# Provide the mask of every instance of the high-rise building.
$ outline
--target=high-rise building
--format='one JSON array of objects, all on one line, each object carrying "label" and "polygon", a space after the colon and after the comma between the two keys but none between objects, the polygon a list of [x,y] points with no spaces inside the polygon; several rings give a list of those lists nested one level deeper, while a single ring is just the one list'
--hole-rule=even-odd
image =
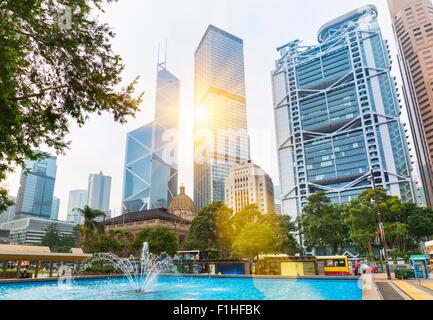
[{"label": "high-rise building", "polygon": [[210,24],[207,29],[195,53],[195,103],[194,180],[194,201],[199,209],[214,201],[224,201],[224,183],[232,166],[250,160],[249,149],[249,140],[247,132],[247,123],[243,40]]},{"label": "high-rise building", "polygon": [[424,188],[420,180],[417,180],[415,185],[416,185],[418,200],[418,205],[422,207],[427,207],[427,203],[425,195]]},{"label": "high-rise building", "polygon": [[431,0],[388,0],[398,51],[398,59],[403,79],[403,91],[413,138],[420,176],[423,188],[418,190],[425,193],[419,196],[424,200],[429,207],[433,206],[433,89],[433,6]]},{"label": "high-rise building", "polygon": [[53,198],[52,207],[50,218],[52,220],[60,220],[58,219],[59,217],[60,203],[60,199],[54,196]]},{"label": "high-rise building", "polygon": [[[99,210],[105,213],[105,219],[107,219],[111,216],[109,208],[110,202],[111,184],[111,180],[112,180],[110,176],[104,176],[102,172],[98,174],[89,174],[88,195],[88,205],[90,208]],[[96,219],[98,221],[103,221],[104,217],[103,216]]]},{"label": "high-rise building", "polygon": [[75,224],[68,221],[55,221],[48,219],[31,216],[23,218],[19,218],[12,221],[6,222],[1,225],[1,229],[9,231],[10,240],[15,243],[22,245],[40,245],[44,236],[47,232],[47,228],[51,225],[55,224],[61,237],[73,235]]},{"label": "high-rise building", "polygon": [[235,212],[238,212],[247,206],[255,204],[261,212],[265,214],[275,212],[274,193],[274,189],[272,180],[268,174],[260,167],[249,161],[245,163],[233,166],[225,183],[225,204]]},{"label": "high-rise building", "polygon": [[16,219],[24,216],[32,216],[49,219],[51,215],[52,206],[56,175],[57,167],[56,163],[57,159],[56,157],[49,156],[39,161],[25,161],[25,166],[28,170],[27,174],[24,170],[21,174],[20,183],[16,204]]},{"label": "high-rise building", "polygon": [[382,37],[377,18],[378,13],[375,6],[369,5],[353,11],[325,24],[318,33],[319,44],[311,46],[301,45],[298,39],[278,48],[280,56],[272,73],[274,106],[279,162],[279,171],[283,200],[283,212],[295,216],[300,215],[309,195],[319,191],[325,192],[330,199],[337,203],[344,203],[355,197],[362,191],[373,187],[371,168],[376,186],[385,189],[392,195],[400,197],[404,201],[416,201],[411,175],[411,163],[404,129],[399,118],[400,110],[394,80],[390,73],[391,67],[387,45]]},{"label": "high-rise building", "polygon": [[278,214],[283,214],[282,209],[281,192],[281,187],[279,186],[274,186],[274,195],[275,209],[275,213]]},{"label": "high-rise building", "polygon": [[158,63],[155,110],[155,120],[127,134],[124,176],[123,197],[122,207],[124,213],[139,211],[162,207],[167,207],[177,192],[177,182],[178,178],[177,163],[178,150],[177,143],[179,120],[179,109],[180,81],[166,69],[166,62]]},{"label": "high-rise building", "polygon": [[[14,220],[16,212],[16,206],[15,204],[13,205],[8,207],[4,212],[0,213],[0,224]],[[10,196],[8,196],[8,199],[15,202],[16,201],[16,197]]]},{"label": "high-rise building", "polygon": [[71,190],[69,193],[68,205],[67,214],[67,221],[71,221],[75,223],[76,224],[83,224],[84,222],[84,218],[78,209],[83,209],[88,203],[88,191],[86,190]]}]

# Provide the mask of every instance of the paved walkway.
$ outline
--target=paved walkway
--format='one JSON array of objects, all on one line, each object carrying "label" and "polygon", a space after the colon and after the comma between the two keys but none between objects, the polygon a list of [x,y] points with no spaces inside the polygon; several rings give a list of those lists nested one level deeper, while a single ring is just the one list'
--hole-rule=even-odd
[{"label": "paved walkway", "polygon": [[416,283],[410,281],[402,280],[394,280],[391,282],[395,285],[413,300],[433,300],[433,295],[424,290]]},{"label": "paved walkway", "polygon": [[386,274],[374,274],[374,280],[379,292],[384,300],[433,300],[433,280],[399,280],[394,278],[394,275],[392,280],[388,280]]}]

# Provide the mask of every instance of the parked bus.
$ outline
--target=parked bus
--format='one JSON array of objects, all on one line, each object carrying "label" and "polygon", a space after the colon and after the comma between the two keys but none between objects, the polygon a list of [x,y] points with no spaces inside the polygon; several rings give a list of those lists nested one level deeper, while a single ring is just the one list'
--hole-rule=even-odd
[{"label": "parked bus", "polygon": [[322,256],[317,258],[318,268],[320,273],[327,275],[339,275],[346,276],[351,274],[350,270],[347,256]]}]

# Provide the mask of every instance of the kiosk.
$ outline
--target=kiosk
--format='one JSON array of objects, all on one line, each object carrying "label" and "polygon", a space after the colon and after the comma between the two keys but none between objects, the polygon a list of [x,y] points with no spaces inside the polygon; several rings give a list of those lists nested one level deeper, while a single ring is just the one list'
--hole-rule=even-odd
[{"label": "kiosk", "polygon": [[424,255],[414,255],[410,257],[410,262],[413,268],[414,274],[415,279],[429,279],[428,264],[428,257]]}]

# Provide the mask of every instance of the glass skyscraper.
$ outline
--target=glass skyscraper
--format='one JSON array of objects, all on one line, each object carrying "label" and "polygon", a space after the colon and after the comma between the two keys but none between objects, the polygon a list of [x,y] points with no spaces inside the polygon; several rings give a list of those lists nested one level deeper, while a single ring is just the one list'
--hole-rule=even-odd
[{"label": "glass skyscraper", "polygon": [[167,70],[165,63],[159,63],[157,75],[155,120],[127,134],[123,196],[123,213],[132,212],[162,207],[167,208],[177,191],[178,176],[177,165],[177,142],[179,122],[179,104],[180,82],[174,75]]},{"label": "glass skyscraper", "polygon": [[52,210],[53,196],[54,191],[57,167],[56,162],[58,158],[50,156],[38,161],[33,161],[29,160],[25,161],[25,166],[29,171],[27,175],[24,171],[21,173],[20,184],[16,204],[16,217],[17,219],[24,216],[33,216],[50,219]]},{"label": "glass skyscraper", "polygon": [[[90,208],[99,210],[105,213],[105,218],[107,219],[111,217],[109,206],[110,204],[111,182],[112,178],[110,176],[106,176],[101,172],[98,174],[89,174],[88,195],[88,205]],[[103,221],[104,217],[103,216],[96,219],[98,221]]]},{"label": "glass skyscraper", "polygon": [[403,94],[405,101],[412,133],[422,187],[418,188],[419,196],[423,203],[431,207],[433,206],[433,80],[433,70],[431,66],[433,62],[433,5],[431,0],[388,0],[398,52],[399,64],[403,81]]},{"label": "glass skyscraper", "polygon": [[411,176],[411,165],[405,133],[399,118],[400,110],[394,80],[390,73],[391,68],[387,43],[383,40],[377,19],[378,12],[375,6],[369,5],[348,13],[324,25],[318,33],[319,45],[305,46],[298,39],[278,48],[281,58],[276,61],[276,68],[272,72],[274,107],[279,161],[279,169],[283,201],[283,213],[295,216],[300,215],[309,195],[322,190],[336,203],[347,202],[364,190],[372,187],[370,168],[372,169],[376,186],[386,189],[392,195],[399,196],[404,202],[416,201]]},{"label": "glass skyscraper", "polygon": [[194,201],[199,209],[214,201],[224,201],[224,184],[230,169],[234,165],[249,160],[249,140],[247,132],[247,118],[246,109],[243,40],[214,26],[210,25],[207,29],[195,53],[195,110],[194,173]]},{"label": "glass skyscraper", "polygon": [[59,220],[60,202],[61,200],[58,198],[54,196],[53,198],[52,207],[50,218],[52,220]]},{"label": "glass skyscraper", "polygon": [[88,190],[71,190],[69,193],[68,205],[67,214],[67,221],[72,221],[76,223],[77,224],[83,224],[84,222],[84,218],[82,214],[80,213],[78,209],[83,209],[88,203]]}]

